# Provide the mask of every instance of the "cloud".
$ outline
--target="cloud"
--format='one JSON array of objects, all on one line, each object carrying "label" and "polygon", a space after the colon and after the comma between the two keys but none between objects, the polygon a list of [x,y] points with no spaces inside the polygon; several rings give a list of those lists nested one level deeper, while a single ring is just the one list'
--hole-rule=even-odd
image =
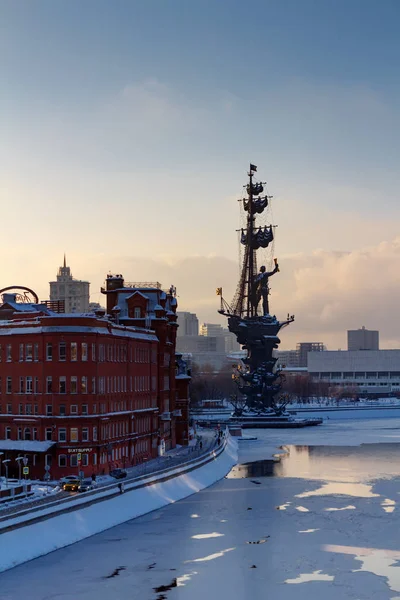
[{"label": "cloud", "polygon": [[[397,314],[400,291],[400,238],[348,252],[340,252],[316,250],[310,254],[302,253],[280,257],[281,272],[270,280],[271,290],[270,304],[272,312],[281,318],[294,313],[296,317],[295,323],[281,332],[282,348],[294,347],[298,341],[323,341],[331,349],[346,348],[346,331],[364,325],[368,328],[381,330],[381,347],[400,347],[400,327]],[[166,289],[171,284],[177,285],[179,309],[196,312],[202,321],[225,322],[217,312],[219,305],[215,292],[216,287],[222,286],[224,297],[229,303],[234,295],[239,274],[238,263],[220,256],[191,256],[183,258],[169,256],[164,258],[124,257],[106,257],[108,266],[113,270],[123,273],[127,281],[160,281]],[[87,265],[81,262],[80,275],[91,272],[92,292],[97,292],[106,274],[104,256],[95,258],[91,257]]]}]

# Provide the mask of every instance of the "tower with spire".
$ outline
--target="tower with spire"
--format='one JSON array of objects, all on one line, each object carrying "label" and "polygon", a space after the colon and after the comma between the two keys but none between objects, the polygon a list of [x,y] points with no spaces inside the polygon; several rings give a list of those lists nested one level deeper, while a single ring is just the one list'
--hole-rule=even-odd
[{"label": "tower with spire", "polygon": [[63,301],[65,306],[65,313],[82,313],[89,312],[90,284],[88,281],[78,280],[73,278],[70,267],[67,266],[66,255],[64,252],[63,265],[59,267],[56,281],[50,281],[50,300],[59,301]]}]

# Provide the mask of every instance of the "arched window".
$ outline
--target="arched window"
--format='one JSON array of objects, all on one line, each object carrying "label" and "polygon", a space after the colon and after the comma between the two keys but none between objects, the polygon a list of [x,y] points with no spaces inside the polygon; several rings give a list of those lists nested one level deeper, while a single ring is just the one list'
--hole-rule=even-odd
[{"label": "arched window", "polygon": [[31,440],[31,429],[28,427],[27,426],[24,430],[24,440]]}]

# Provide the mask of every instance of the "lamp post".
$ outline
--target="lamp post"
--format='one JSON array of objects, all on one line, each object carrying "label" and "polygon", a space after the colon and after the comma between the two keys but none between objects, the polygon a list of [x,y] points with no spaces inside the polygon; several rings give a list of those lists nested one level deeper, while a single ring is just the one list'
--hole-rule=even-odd
[{"label": "lamp post", "polygon": [[[1,458],[4,454],[4,452],[0,452],[0,483],[1,481],[2,475],[1,470],[2,472],[2,460]],[[1,487],[1,483],[0,485]]]},{"label": "lamp post", "polygon": [[5,465],[6,473],[6,487],[8,487],[8,463],[12,461],[9,459],[7,459],[2,461],[2,464]]},{"label": "lamp post", "polygon": [[17,463],[18,461],[19,473],[19,484],[21,484],[21,469],[22,465],[23,457],[18,457],[15,459]]}]

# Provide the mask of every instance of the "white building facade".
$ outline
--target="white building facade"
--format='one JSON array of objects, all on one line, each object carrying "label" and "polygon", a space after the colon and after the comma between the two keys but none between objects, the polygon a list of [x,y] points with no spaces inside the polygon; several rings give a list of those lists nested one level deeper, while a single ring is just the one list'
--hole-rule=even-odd
[{"label": "white building facade", "polygon": [[339,386],[345,388],[355,388],[360,395],[380,395],[400,393],[400,350],[338,351],[310,352],[308,356],[308,368],[309,376],[315,381],[321,380],[328,383],[332,386]]},{"label": "white building facade", "polygon": [[86,281],[78,280],[74,279],[71,273],[70,267],[66,265],[66,259],[64,255],[64,264],[59,268],[56,281],[50,281],[50,300],[57,301],[63,301],[65,306],[65,313],[84,313],[89,311],[90,283]]}]

